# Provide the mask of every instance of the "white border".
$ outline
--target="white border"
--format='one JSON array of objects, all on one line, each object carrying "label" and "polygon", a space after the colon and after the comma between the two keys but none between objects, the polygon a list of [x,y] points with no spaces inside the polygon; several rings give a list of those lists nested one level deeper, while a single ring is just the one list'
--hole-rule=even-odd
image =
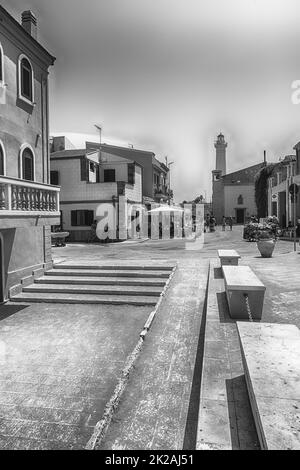
[{"label": "white border", "polygon": [[[29,104],[33,106],[34,104],[34,94],[35,96],[34,89],[34,76],[33,67],[31,62],[29,58],[24,54],[20,54],[20,55],[18,59],[18,98]],[[30,100],[22,95],[21,92],[21,62],[24,58],[28,61],[31,67],[31,71],[32,89],[32,100]]]},{"label": "white border", "polygon": [[[33,155],[33,180],[31,181],[35,181],[35,154],[34,150],[30,144],[25,143],[20,147],[19,156],[19,161],[20,175],[20,179],[23,179],[23,154],[24,150],[28,148],[32,153]],[[28,181],[27,179],[26,181]]]}]

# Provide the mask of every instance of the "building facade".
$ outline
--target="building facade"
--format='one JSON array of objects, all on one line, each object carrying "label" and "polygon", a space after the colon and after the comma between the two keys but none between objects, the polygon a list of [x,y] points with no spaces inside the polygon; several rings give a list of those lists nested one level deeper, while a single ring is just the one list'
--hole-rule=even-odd
[{"label": "building facade", "polygon": [[7,300],[10,294],[21,289],[21,282],[51,267],[51,247],[50,226],[59,222],[59,188],[50,184],[50,165],[48,141],[49,135],[48,124],[48,71],[50,66],[54,64],[55,58],[42,47],[37,40],[37,18],[29,11],[22,13],[22,24],[16,21],[5,9],[0,6],[0,180],[0,302]]},{"label": "building facade", "polygon": [[226,152],[227,144],[223,134],[219,134],[215,143],[216,153],[216,169],[212,171],[212,210],[218,224],[222,222],[223,216],[227,217],[232,217],[236,224],[244,224],[253,215],[257,215],[257,209],[255,201],[255,178],[260,169],[266,164],[264,162],[230,173],[226,174]]},{"label": "building facade", "polygon": [[[296,155],[288,155],[275,164],[271,175],[268,179],[268,215],[276,215],[282,228],[288,227],[290,221],[293,225],[297,225],[297,220],[300,219],[300,142],[295,145]],[[294,198],[293,184],[296,184],[298,188],[298,192]]]},{"label": "building facade", "polygon": [[114,214],[114,219],[109,222],[109,228],[114,230],[114,235],[110,232],[109,239],[127,239],[126,228],[126,219],[129,209],[133,205],[141,205],[143,189],[142,176],[142,167],[136,162],[125,157],[107,153],[104,148],[99,156],[99,146],[89,143],[86,149],[72,149],[64,137],[53,137],[52,141],[51,164],[51,182],[61,186],[60,204],[61,212],[61,228],[70,233],[69,241],[88,241],[90,234],[90,230],[94,220],[100,221],[107,211]]},{"label": "building facade", "polygon": [[102,151],[112,155],[115,155],[132,160],[141,165],[143,172],[143,204],[149,204],[153,202],[162,203],[169,202],[173,197],[171,188],[170,187],[169,168],[163,163],[158,160],[153,152],[140,150],[131,148],[121,147],[104,144],[102,146]]}]

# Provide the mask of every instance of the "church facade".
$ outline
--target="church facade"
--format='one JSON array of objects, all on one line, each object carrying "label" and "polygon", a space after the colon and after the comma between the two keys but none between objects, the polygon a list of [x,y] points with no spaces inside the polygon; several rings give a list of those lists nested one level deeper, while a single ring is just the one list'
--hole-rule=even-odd
[{"label": "church facade", "polygon": [[257,212],[255,201],[255,188],[254,183],[256,175],[265,164],[264,162],[230,173],[226,173],[226,155],[227,143],[223,134],[220,132],[215,143],[216,153],[216,169],[212,171],[212,210],[218,224],[222,222],[223,216],[233,218],[234,223],[239,224],[244,224],[252,215],[256,216]]}]

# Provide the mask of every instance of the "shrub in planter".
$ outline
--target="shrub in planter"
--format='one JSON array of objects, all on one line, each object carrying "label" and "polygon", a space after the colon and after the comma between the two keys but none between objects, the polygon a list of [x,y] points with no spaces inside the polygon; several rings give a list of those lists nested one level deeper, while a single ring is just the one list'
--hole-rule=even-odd
[{"label": "shrub in planter", "polygon": [[262,257],[267,258],[272,257],[273,252],[275,247],[275,238],[274,233],[271,227],[266,227],[263,229],[258,231],[257,236],[257,244],[258,250],[259,250]]}]

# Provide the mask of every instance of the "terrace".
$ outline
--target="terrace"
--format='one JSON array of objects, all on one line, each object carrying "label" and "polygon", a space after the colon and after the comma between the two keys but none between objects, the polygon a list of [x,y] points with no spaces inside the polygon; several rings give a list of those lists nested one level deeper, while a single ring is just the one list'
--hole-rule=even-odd
[{"label": "terrace", "polygon": [[59,196],[60,188],[55,186],[2,176],[0,176],[0,220],[1,228],[11,228],[26,225],[54,225],[59,222],[60,213],[59,202]]}]

